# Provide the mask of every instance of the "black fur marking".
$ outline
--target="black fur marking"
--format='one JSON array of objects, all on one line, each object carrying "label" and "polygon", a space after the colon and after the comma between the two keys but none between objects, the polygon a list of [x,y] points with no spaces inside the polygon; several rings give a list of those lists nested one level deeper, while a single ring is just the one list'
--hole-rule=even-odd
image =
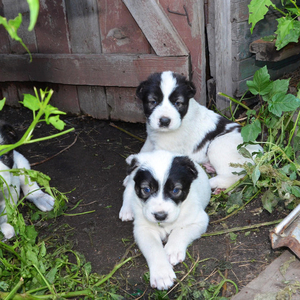
[{"label": "black fur marking", "polygon": [[[17,134],[13,127],[5,122],[4,121],[0,121],[0,136],[2,140],[1,143],[1,145],[7,145],[16,143],[18,140]],[[13,168],[14,161],[13,156],[13,151],[10,151],[4,154],[5,155],[0,156],[0,161],[9,168]]]},{"label": "black fur marking", "polygon": [[[219,116],[219,120],[216,125],[216,128],[213,130],[207,133],[205,137],[203,139],[198,145],[193,152],[195,153],[196,152],[201,150],[206,144],[211,142],[214,139],[219,136],[221,136],[234,131],[235,130],[241,131],[241,127],[239,124],[232,122],[225,118],[221,116]],[[227,128],[225,127],[230,124],[234,124],[236,125]]]},{"label": "black fur marking", "polygon": [[129,175],[136,169],[138,165],[137,163],[138,163],[137,159],[133,158],[130,164],[127,168],[127,175]]},{"label": "black fur marking", "polygon": [[[161,104],[163,98],[163,94],[160,87],[161,83],[161,73],[155,73],[150,75],[146,81],[141,82],[137,89],[136,93],[137,97],[143,101],[144,114],[148,118],[156,107]],[[188,110],[189,99],[193,97],[196,93],[196,89],[193,83],[187,80],[184,76],[178,74],[172,73],[173,77],[176,79],[177,85],[175,89],[171,94],[169,98],[170,101],[178,111],[182,119],[184,117]]]},{"label": "black fur marking", "polygon": [[194,164],[187,156],[183,157],[179,156],[174,158],[170,169],[168,178],[165,184],[163,193],[165,199],[171,199],[177,204],[184,201],[187,197],[189,193],[191,184],[198,176],[198,172]]},{"label": "black fur marking", "polygon": [[135,184],[135,191],[138,197],[143,200],[145,201],[152,196],[155,196],[157,193],[159,188],[159,184],[157,180],[155,179],[150,171],[141,169],[139,170],[138,170],[134,178]]}]

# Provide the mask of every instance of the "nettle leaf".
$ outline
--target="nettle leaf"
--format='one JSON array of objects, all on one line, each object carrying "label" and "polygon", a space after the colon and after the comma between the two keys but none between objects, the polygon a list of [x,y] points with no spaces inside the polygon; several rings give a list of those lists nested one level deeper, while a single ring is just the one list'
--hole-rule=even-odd
[{"label": "nettle leaf", "polygon": [[251,154],[245,147],[241,147],[239,150],[239,152],[243,157],[253,159],[252,155]]},{"label": "nettle leaf", "polygon": [[295,195],[298,199],[300,196],[300,187],[298,186],[291,186],[290,190],[293,195]]},{"label": "nettle leaf", "polygon": [[270,112],[274,114],[279,117],[281,116],[283,111],[284,112],[293,111],[300,107],[300,100],[296,97],[294,95],[290,94],[285,95],[285,93],[277,93],[277,94],[273,96],[270,102],[268,107]]},{"label": "nettle leaf", "polygon": [[254,73],[253,81],[248,81],[246,82],[248,87],[250,91],[253,95],[258,95],[256,94],[264,95],[268,94],[272,89],[272,81],[270,80],[270,76],[269,74],[266,66],[265,66]]},{"label": "nettle leaf", "polygon": [[277,38],[275,44],[277,50],[279,50],[286,46],[288,44],[292,42],[293,42],[297,43],[300,35],[300,25],[298,20],[294,20],[293,18],[288,16],[289,17],[284,17],[277,19],[278,23],[277,31],[275,33],[277,34]]},{"label": "nettle leaf", "polygon": [[249,24],[253,23],[250,30],[252,34],[253,32],[253,30],[257,22],[263,19],[269,9],[268,7],[270,6],[274,6],[272,2],[269,0],[252,0],[250,4],[248,5],[249,11]]},{"label": "nettle leaf", "polygon": [[242,127],[241,132],[244,142],[246,142],[255,141],[260,133],[261,133],[261,124],[259,120],[257,118],[255,121]]},{"label": "nettle leaf", "polygon": [[23,105],[33,111],[36,111],[40,109],[40,103],[38,99],[34,96],[30,94],[24,94],[24,98],[23,102],[21,102]]}]

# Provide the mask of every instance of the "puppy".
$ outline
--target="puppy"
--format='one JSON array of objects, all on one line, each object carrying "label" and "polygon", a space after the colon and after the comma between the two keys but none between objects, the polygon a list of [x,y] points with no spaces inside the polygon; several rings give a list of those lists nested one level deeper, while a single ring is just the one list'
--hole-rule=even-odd
[{"label": "puppy", "polygon": [[[49,211],[53,209],[54,203],[54,199],[49,195],[41,191],[37,183],[32,181],[24,175],[15,176],[8,170],[13,169],[30,169],[30,165],[26,158],[17,151],[13,150],[1,156],[0,157],[0,228],[6,240],[9,239],[15,235],[14,227],[7,223],[7,220],[5,204],[5,199],[10,199],[10,203],[17,203],[20,193],[20,187],[26,197],[26,198],[35,204],[41,211]],[[4,122],[0,120],[0,145],[8,145],[17,142],[17,137],[16,133],[12,127]]]},{"label": "puppy", "polygon": [[[243,139],[241,135],[241,127],[239,124],[232,122],[201,105],[194,100],[194,96],[196,91],[194,84],[181,75],[167,71],[165,72],[152,74],[147,80],[142,82],[137,89],[136,94],[143,102],[144,113],[147,119],[147,139],[140,152],[146,152],[161,149],[179,153],[186,155],[206,167],[208,173],[216,173],[216,176],[210,179],[210,184],[212,189],[226,189],[244,175],[235,175],[231,172],[241,172],[242,168],[232,168],[229,163],[238,163],[253,162],[239,154],[237,146],[243,143]],[[263,150],[259,145],[249,145],[246,147],[251,154]]]},{"label": "puppy", "polygon": [[[134,219],[134,237],[149,266],[150,274],[150,283],[152,287],[162,290],[171,287],[176,277],[172,267],[185,259],[187,246],[194,240],[200,237],[207,229],[209,218],[204,210],[210,200],[211,192],[207,175],[199,165],[186,156],[177,155],[167,151],[159,150],[129,156],[126,161],[129,165],[129,173],[124,182],[125,188],[123,196],[123,205],[120,211],[119,216],[122,221],[129,221]],[[164,247],[162,241],[166,242]]]}]

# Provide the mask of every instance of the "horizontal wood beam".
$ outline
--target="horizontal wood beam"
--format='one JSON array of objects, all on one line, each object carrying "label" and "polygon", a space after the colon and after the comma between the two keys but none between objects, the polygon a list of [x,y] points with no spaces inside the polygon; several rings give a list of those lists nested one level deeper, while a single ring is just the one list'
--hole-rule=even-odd
[{"label": "horizontal wood beam", "polygon": [[24,82],[29,81],[46,82],[75,85],[108,86],[131,87],[136,87],[141,81],[146,79],[151,73],[169,70],[188,76],[189,72],[189,60],[188,56],[171,57],[160,57],[155,55],[149,54],[138,55],[134,54],[92,54],[88,55],[84,54],[32,54],[33,60],[30,64],[28,55],[0,54],[0,82],[7,82],[11,81]]}]

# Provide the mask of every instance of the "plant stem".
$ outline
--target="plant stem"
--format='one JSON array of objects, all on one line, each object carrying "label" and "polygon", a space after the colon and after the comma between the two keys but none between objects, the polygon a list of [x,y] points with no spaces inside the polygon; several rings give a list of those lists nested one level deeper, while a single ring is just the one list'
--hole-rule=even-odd
[{"label": "plant stem", "polygon": [[244,104],[230,96],[223,93],[219,92],[218,95],[225,97],[237,104],[241,106],[247,110],[250,110],[250,108]]},{"label": "plant stem", "polygon": [[201,236],[202,237],[206,237],[220,235],[232,232],[241,231],[258,228],[261,227],[268,226],[280,223],[282,220],[283,219],[279,220],[278,220],[267,222],[252,225],[241,227],[237,227],[223,230],[210,233],[206,233]]},{"label": "plant stem", "polygon": [[21,277],[19,281],[11,291],[5,298],[2,299],[7,300],[8,300],[12,299],[17,292],[20,287],[24,284],[24,279]]}]

